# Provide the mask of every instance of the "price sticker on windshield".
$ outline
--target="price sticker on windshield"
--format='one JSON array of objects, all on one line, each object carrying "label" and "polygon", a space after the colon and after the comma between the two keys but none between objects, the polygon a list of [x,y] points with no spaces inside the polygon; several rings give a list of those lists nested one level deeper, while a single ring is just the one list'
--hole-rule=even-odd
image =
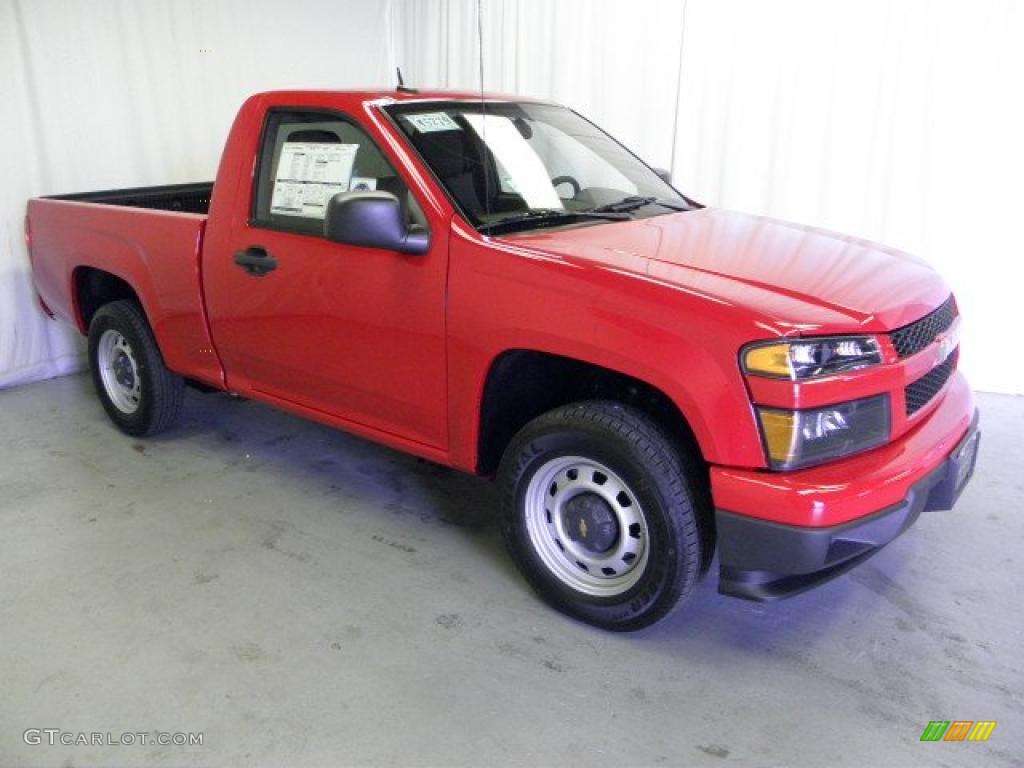
[{"label": "price sticker on windshield", "polygon": [[444,112],[438,112],[434,113],[424,113],[404,116],[406,120],[421,133],[425,133],[454,130],[461,130],[458,124]]}]

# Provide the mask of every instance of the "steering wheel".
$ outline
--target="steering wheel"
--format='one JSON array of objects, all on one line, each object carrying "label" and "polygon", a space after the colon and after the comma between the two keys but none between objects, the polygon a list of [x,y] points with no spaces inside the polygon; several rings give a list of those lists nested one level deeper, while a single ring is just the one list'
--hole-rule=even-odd
[{"label": "steering wheel", "polygon": [[581,191],[581,186],[577,180],[573,177],[568,175],[554,177],[551,181],[553,187],[557,187],[562,184],[570,184],[573,188],[573,198],[579,195]]}]

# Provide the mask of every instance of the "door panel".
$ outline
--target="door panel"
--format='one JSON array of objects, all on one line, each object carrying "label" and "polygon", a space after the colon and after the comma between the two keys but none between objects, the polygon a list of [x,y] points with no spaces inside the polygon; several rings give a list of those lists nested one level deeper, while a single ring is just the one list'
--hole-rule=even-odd
[{"label": "door panel", "polygon": [[[229,388],[269,395],[437,448],[447,447],[444,310],[448,232],[431,232],[431,248],[425,255],[414,256],[329,242],[314,233],[323,225],[314,215],[301,221],[264,215],[265,225],[239,221],[233,227],[228,248],[204,259],[204,284],[214,340],[227,374]],[[407,193],[400,179],[363,145],[357,151],[367,159],[351,173],[361,179],[373,177],[380,187]],[[273,183],[274,163],[260,173],[259,183]],[[272,151],[280,153],[282,142],[265,130]],[[260,196],[268,213],[272,190]],[[319,114],[318,133],[331,128]],[[353,133],[341,133],[351,143]]]}]

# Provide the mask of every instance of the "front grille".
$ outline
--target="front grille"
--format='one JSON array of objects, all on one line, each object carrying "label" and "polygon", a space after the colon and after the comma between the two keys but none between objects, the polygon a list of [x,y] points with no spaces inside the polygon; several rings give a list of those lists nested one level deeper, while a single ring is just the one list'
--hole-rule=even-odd
[{"label": "front grille", "polygon": [[950,328],[957,316],[957,310],[954,300],[951,295],[942,305],[921,319],[891,332],[890,338],[900,358],[905,358],[913,355],[921,351],[934,341],[936,337]]},{"label": "front grille", "polygon": [[954,371],[958,354],[958,348],[949,355],[945,361],[906,387],[905,386],[906,416],[910,416],[926,405],[942,388]]}]

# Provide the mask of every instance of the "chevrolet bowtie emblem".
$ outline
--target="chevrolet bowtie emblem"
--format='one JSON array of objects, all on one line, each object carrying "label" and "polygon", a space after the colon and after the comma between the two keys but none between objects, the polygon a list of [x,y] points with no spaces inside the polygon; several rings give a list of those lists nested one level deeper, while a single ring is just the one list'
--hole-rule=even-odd
[{"label": "chevrolet bowtie emblem", "polygon": [[936,356],[935,365],[938,365],[946,361],[953,350],[955,343],[953,337],[947,336],[940,339],[936,352]]}]

